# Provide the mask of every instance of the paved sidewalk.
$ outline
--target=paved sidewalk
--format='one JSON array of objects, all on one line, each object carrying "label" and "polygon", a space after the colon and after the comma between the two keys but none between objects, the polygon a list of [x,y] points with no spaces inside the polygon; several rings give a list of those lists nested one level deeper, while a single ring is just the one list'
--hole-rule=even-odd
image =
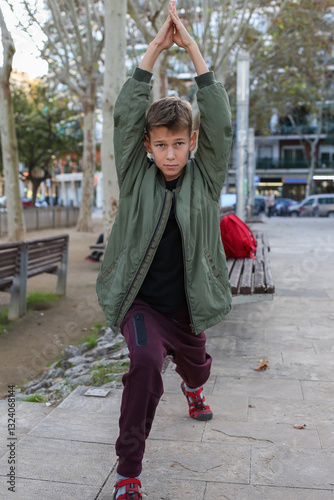
[{"label": "paved sidewalk", "polygon": [[[214,419],[207,423],[190,420],[187,416],[186,402],[180,390],[180,381],[171,364],[164,375],[165,389],[147,446],[142,477],[144,500],[224,500],[334,500],[334,279],[334,221],[330,219],[295,219],[274,218],[257,227],[268,234],[271,247],[271,267],[277,291],[273,302],[235,306],[224,322],[207,331],[208,349],[214,359],[211,376],[205,390],[207,398],[214,412]],[[82,395],[88,388],[79,387],[55,409],[32,403],[17,404],[16,493],[7,490],[6,475],[9,471],[7,443],[7,401],[0,401],[0,499],[5,500],[111,500],[116,461],[114,443],[117,436],[121,391],[113,389],[106,398],[88,397]],[[253,370],[262,358],[269,361],[269,369],[261,372]],[[293,426],[306,424],[305,428],[297,429]]]}]

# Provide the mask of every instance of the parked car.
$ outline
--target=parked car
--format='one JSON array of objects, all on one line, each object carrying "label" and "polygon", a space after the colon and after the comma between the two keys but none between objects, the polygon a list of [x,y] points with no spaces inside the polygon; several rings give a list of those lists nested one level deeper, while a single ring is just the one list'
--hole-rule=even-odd
[{"label": "parked car", "polygon": [[277,198],[276,200],[274,212],[276,216],[285,216],[289,214],[288,209],[290,206],[299,204],[298,203],[298,202],[292,199],[284,198]]},{"label": "parked car", "polygon": [[36,199],[35,206],[35,207],[40,208],[48,207],[48,204],[46,200],[44,199]]},{"label": "parked car", "polygon": [[[24,208],[31,207],[32,205],[32,198],[29,198],[26,197],[22,198],[22,204]],[[47,201],[44,199],[37,199],[35,205],[38,208],[47,207],[48,205]],[[6,208],[7,206],[7,198],[7,196],[0,197],[0,208]]]},{"label": "parked car", "polygon": [[[220,200],[220,204],[221,208],[228,207],[232,207],[235,211],[236,207],[237,199],[237,195],[233,193],[225,193],[221,195]],[[253,215],[258,215],[262,213],[265,213],[265,196],[261,196],[259,195],[260,196],[255,196],[254,200]]]},{"label": "parked car", "polygon": [[288,211],[290,216],[294,217],[303,216],[326,216],[334,219],[334,193],[331,194],[326,194],[312,195],[306,198],[299,203],[295,205],[288,207]]},{"label": "parked car", "polygon": [[253,211],[253,215],[259,215],[266,212],[266,208],[265,201],[266,197],[264,196],[259,195],[254,197],[254,204]]}]

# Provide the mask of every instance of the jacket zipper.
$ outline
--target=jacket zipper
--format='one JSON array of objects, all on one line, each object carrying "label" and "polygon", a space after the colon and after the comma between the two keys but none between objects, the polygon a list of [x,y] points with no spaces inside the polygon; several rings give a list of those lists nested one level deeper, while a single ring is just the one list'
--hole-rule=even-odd
[{"label": "jacket zipper", "polygon": [[[161,223],[162,217],[164,213],[165,207],[166,206],[167,190],[164,197],[162,209],[156,226],[151,239],[145,253],[140,265],[123,300],[120,306],[118,315],[115,321],[115,325],[119,328],[120,324],[122,321],[131,305],[131,302],[125,309],[123,313],[122,309],[126,301],[132,290],[137,277],[143,266],[148,253],[151,247],[153,241],[157,233],[157,231]],[[120,323],[118,324],[119,320]],[[120,320],[121,317],[121,321]]]},{"label": "jacket zipper", "polygon": [[187,281],[186,262],[186,258],[184,242],[184,237],[182,227],[178,218],[176,210],[176,200],[175,191],[173,191],[174,209],[175,219],[179,228],[181,236],[182,249],[183,253],[184,273],[184,285],[185,293],[191,324],[191,329],[194,334],[196,332],[195,331],[192,313],[187,288]]}]

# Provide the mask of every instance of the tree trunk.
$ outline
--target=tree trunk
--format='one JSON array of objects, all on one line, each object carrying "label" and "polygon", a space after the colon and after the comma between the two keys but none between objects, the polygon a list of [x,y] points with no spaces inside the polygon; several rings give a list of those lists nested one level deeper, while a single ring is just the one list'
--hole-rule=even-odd
[{"label": "tree trunk", "polygon": [[308,180],[306,188],[306,197],[311,196],[309,195],[313,194],[314,188],[314,182],[313,178],[315,169],[316,161],[316,153],[317,147],[319,140],[319,138],[317,138],[310,142],[311,149],[310,154],[310,163],[308,176]]},{"label": "tree trunk", "polygon": [[4,55],[4,65],[0,70],[0,122],[2,153],[4,176],[7,200],[8,241],[16,241],[24,239],[25,235],[25,228],[21,198],[19,184],[19,164],[17,140],[15,129],[13,104],[10,87],[10,76],[12,68],[12,60],[15,50],[12,38],[7,28],[0,8],[0,22]]},{"label": "tree trunk", "polygon": [[77,231],[92,232],[92,216],[93,194],[96,152],[95,137],[95,98],[88,98],[84,103],[84,132],[83,155],[83,167],[82,165],[83,176],[81,190],[81,199],[79,215],[77,226]]},{"label": "tree trunk", "polygon": [[104,88],[102,105],[103,117],[103,130],[101,150],[101,154],[103,178],[103,213],[104,241],[107,242],[118,208],[119,191],[115,164],[113,138],[114,129],[113,116],[114,104],[122,86],[125,80],[126,33],[126,3],[122,0],[115,0],[112,2],[105,2],[105,57]]}]

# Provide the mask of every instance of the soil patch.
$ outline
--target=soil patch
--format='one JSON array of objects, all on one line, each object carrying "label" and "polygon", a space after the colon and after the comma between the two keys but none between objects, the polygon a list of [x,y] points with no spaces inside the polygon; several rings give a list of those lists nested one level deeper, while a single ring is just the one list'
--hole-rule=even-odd
[{"label": "soil patch", "polygon": [[[70,234],[69,257],[66,296],[53,304],[48,309],[29,311],[23,318],[11,323],[6,333],[0,334],[0,400],[7,394],[7,386],[12,384],[17,385],[38,377],[45,366],[59,356],[65,347],[81,340],[96,323],[105,323],[105,317],[98,304],[95,289],[95,283],[100,264],[86,261],[85,257],[90,253],[89,245],[94,244],[99,234],[102,230],[102,220],[101,216],[94,216],[94,233],[81,233],[72,228],[54,229],[31,232],[27,233],[27,239],[32,239],[66,233]],[[28,279],[28,294],[34,291],[55,292],[57,277],[48,273]],[[0,311],[9,305],[9,294],[0,292]],[[0,238],[0,242],[7,241]]]}]

